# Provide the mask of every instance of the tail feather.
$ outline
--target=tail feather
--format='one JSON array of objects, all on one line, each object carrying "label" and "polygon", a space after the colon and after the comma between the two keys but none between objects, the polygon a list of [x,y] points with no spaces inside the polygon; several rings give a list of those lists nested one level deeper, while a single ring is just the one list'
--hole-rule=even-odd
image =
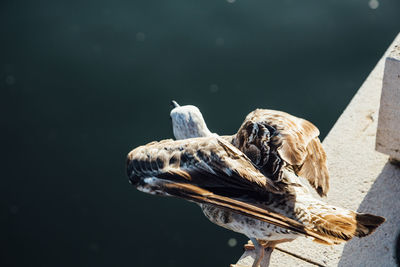
[{"label": "tail feather", "polygon": [[330,239],[334,243],[340,243],[352,239],[354,236],[359,237],[364,237],[369,235],[375,231],[377,227],[381,225],[385,220],[385,218],[370,214],[359,213],[343,209],[330,206],[328,211],[326,210],[322,213],[320,209],[318,213],[311,214],[311,223],[317,231],[326,238]]},{"label": "tail feather", "polygon": [[355,236],[359,237],[363,237],[368,235],[374,232],[378,226],[380,226],[384,221],[385,223],[385,218],[383,217],[365,213],[356,213],[355,217],[357,222],[357,227],[356,231]]}]

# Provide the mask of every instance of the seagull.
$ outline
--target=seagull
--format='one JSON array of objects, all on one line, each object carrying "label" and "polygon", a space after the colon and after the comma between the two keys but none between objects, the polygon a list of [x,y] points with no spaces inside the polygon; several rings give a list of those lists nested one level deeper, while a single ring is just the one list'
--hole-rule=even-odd
[{"label": "seagull", "polygon": [[[178,197],[199,204],[207,218],[217,225],[245,235],[252,241],[257,255],[252,267],[258,267],[263,257],[264,246],[273,246],[280,242],[290,241],[300,236],[307,236],[317,242],[330,245],[347,241],[354,237],[363,237],[370,234],[386,220],[382,217],[353,211],[330,205],[314,197],[296,173],[297,169],[281,164],[263,165],[263,158],[257,161],[258,157],[248,156],[249,152],[245,148],[243,152],[233,144],[240,144],[239,137],[219,136],[203,129],[197,128],[199,124],[186,124],[188,128],[174,125],[176,116],[171,113],[175,136],[184,137],[188,139],[174,140],[170,139],[150,143],[134,149],[127,155],[127,174],[132,185],[143,192],[155,195]],[[255,131],[245,139],[252,143],[254,138],[265,138],[265,136]],[[269,171],[273,176],[266,175],[266,167],[271,165],[279,171]],[[190,113],[193,109],[185,117],[194,122],[199,118]]]}]

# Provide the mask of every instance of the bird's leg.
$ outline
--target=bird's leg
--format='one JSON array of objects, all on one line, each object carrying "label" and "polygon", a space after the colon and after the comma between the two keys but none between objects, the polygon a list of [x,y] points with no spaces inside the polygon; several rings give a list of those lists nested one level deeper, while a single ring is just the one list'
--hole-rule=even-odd
[{"label": "bird's leg", "polygon": [[[246,251],[238,261],[236,264],[231,264],[230,267],[248,267],[251,262],[252,267],[268,267],[270,262],[271,256],[276,244],[284,242],[292,241],[294,239],[286,239],[270,241],[264,240],[257,240],[252,238],[244,247]],[[251,252],[252,249],[255,252]],[[261,249],[258,248],[261,247]]]},{"label": "bird's leg", "polygon": [[[253,267],[261,265],[263,267],[268,267],[269,265],[271,255],[276,245],[280,243],[293,241],[293,239],[286,239],[270,241],[262,240],[257,240],[251,239],[244,247],[246,251],[251,250],[256,250],[256,259],[254,260]],[[261,251],[262,253],[260,257],[260,251],[259,247],[261,247]]]},{"label": "bird's leg", "polygon": [[250,239],[252,242],[256,251],[256,259],[255,257],[254,262],[252,266],[253,267],[259,267],[261,261],[264,256],[264,247],[259,244],[256,238],[251,238]]},{"label": "bird's leg", "polygon": [[[262,240],[258,240],[258,243],[264,248],[270,247],[271,248],[275,248],[276,245],[281,243],[293,241],[293,239],[283,239],[281,240],[270,241]],[[252,242],[248,241],[248,243],[244,245],[244,249],[247,250],[254,250],[255,248],[255,247]]]}]

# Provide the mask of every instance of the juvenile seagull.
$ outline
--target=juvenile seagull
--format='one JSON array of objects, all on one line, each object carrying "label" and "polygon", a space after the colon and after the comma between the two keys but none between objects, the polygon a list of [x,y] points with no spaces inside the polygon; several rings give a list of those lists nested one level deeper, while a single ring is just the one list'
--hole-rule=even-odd
[{"label": "juvenile seagull", "polygon": [[[153,142],[135,149],[128,154],[127,171],[131,183],[139,190],[151,194],[180,197],[199,204],[207,218],[219,225],[228,229],[244,234],[251,239],[256,249],[257,257],[253,266],[258,266],[263,256],[264,250],[258,241],[266,242],[272,246],[276,243],[295,239],[298,235],[304,235],[312,238],[317,242],[328,244],[335,244],[349,240],[354,236],[361,237],[371,234],[385,219],[376,215],[358,213],[353,211],[329,205],[313,197],[295,173],[291,168],[280,168],[278,177],[270,177],[264,174],[262,169],[231,143],[232,138],[213,135],[208,137],[189,138],[185,140]],[[192,129],[181,136],[188,136],[194,133]]]},{"label": "juvenile seagull", "polygon": [[128,154],[127,171],[131,183],[139,190],[150,194],[179,197],[199,204],[207,218],[218,225],[247,236],[255,245],[257,257],[253,266],[258,266],[262,259],[264,250],[257,241],[269,242],[267,246],[272,246],[276,243],[295,239],[299,235],[309,236],[318,242],[326,244],[335,244],[349,240],[354,236],[361,237],[371,234],[380,224],[384,222],[384,218],[374,215],[358,213],[353,211],[329,205],[313,197],[295,174],[283,169],[280,181],[275,182],[262,174],[253,164],[247,156],[231,144],[219,137],[201,137],[182,140],[164,140],[160,142],[153,142],[135,149]]}]

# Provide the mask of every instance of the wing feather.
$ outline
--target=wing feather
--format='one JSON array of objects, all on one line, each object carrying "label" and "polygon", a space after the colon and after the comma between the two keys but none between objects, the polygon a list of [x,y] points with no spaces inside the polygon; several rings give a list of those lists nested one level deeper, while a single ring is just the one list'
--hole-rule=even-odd
[{"label": "wing feather", "polygon": [[128,154],[127,170],[131,183],[146,192],[179,197],[193,202],[210,204],[247,216],[302,234],[313,237],[316,241],[332,244],[331,240],[312,229],[305,228],[302,223],[276,212],[265,206],[261,207],[248,200],[253,198],[252,193],[259,197],[265,194],[287,193],[281,188],[277,191],[272,182],[256,169],[248,158],[239,150],[224,139],[212,137],[205,137],[179,141],[165,141],[153,143],[136,148]]},{"label": "wing feather", "polygon": [[223,196],[217,195],[211,192],[190,184],[170,183],[165,183],[163,186],[168,193],[185,199],[200,203],[205,203],[210,204],[233,211],[237,213],[270,223],[277,226],[302,234],[315,238],[318,241],[327,244],[333,244],[331,239],[314,230],[305,228],[304,225],[292,219],[280,214],[266,208],[261,208],[248,203]]},{"label": "wing feather", "polygon": [[281,189],[277,188],[275,183],[261,173],[242,152],[228,142],[220,138],[212,137],[205,137],[203,138],[194,138],[189,141],[185,140],[172,141],[172,140],[153,143],[136,148],[128,154],[128,164],[127,168],[130,179],[133,184],[138,182],[145,177],[154,177],[179,182],[185,181],[193,184],[200,185],[204,188],[219,188],[226,191],[230,189],[243,191],[256,192],[261,194],[267,192],[281,193]]},{"label": "wing feather", "polygon": [[[279,111],[263,109],[258,109],[248,114],[237,134],[237,140],[235,144],[239,149],[243,151],[246,145],[246,139],[254,139],[249,137],[250,133],[249,128],[253,127],[257,124],[263,127],[271,128],[272,136],[268,136],[269,143],[262,142],[256,143],[261,151],[268,151],[261,157],[271,156],[271,148],[266,146],[275,147],[279,155],[287,165],[292,166],[297,175],[301,175],[308,180],[321,196],[325,196],[329,188],[329,176],[326,164],[326,154],[318,137],[320,133],[317,127],[308,121],[291,115],[287,113]],[[281,168],[281,165],[275,166],[274,164],[271,168]],[[260,134],[258,138],[264,138]]]}]

